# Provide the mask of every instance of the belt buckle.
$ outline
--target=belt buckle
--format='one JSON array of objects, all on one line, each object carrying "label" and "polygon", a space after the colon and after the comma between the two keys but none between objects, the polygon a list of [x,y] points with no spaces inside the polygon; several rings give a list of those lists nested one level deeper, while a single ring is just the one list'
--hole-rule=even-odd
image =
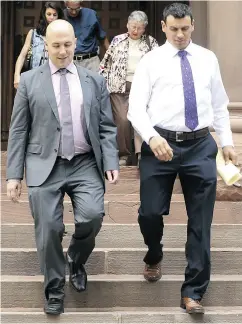
[{"label": "belt buckle", "polygon": [[83,61],[83,55],[78,55],[76,56],[77,60],[78,61]]},{"label": "belt buckle", "polygon": [[181,132],[176,132],[176,142],[181,142],[185,140],[179,138],[180,135],[183,135],[183,132],[179,131]]}]

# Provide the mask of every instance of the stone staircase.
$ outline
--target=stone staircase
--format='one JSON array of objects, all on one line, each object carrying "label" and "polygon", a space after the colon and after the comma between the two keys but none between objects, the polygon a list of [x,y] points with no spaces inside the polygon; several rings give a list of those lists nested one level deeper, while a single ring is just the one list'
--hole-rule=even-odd
[{"label": "stone staircase", "polygon": [[[43,278],[40,273],[36,252],[34,236],[33,222],[28,206],[26,186],[24,186],[20,203],[15,205],[9,202],[6,196],[5,169],[5,154],[2,154],[2,211],[1,278],[1,323],[129,323],[242,323],[242,188],[226,188],[219,179],[217,198],[221,198],[220,190],[225,191],[230,201],[220,199],[216,202],[214,219],[212,227],[212,273],[211,282],[203,301],[206,311],[206,315],[192,316],[187,314],[179,308],[180,294],[180,287],[182,283],[185,265],[184,247],[186,238],[186,212],[180,185],[177,179],[172,199],[170,216],[165,218],[164,257],[162,264],[162,279],[155,284],[147,283],[143,278],[142,273],[144,264],[142,260],[146,250],[137,222],[137,210],[139,203],[139,183],[137,170],[132,167],[121,168],[121,181],[115,186],[107,186],[105,201],[106,216],[102,229],[97,238],[96,247],[88,262],[86,267],[88,275],[88,288],[86,292],[79,294],[70,289],[67,276],[65,307],[65,313],[56,318],[46,316],[43,312]],[[64,219],[67,233],[63,241],[63,246],[66,251],[73,231],[73,212],[68,197],[65,201]],[[236,139],[240,156],[242,156],[242,135]]]}]

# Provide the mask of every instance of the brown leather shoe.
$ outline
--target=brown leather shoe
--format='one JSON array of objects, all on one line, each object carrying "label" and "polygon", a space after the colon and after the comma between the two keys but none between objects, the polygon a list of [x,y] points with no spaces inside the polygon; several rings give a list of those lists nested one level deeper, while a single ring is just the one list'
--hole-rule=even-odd
[{"label": "brown leather shoe", "polygon": [[162,276],[161,269],[161,262],[158,263],[154,265],[150,265],[146,264],[145,266],[144,273],[144,277],[147,281],[152,282],[158,281],[161,277]]},{"label": "brown leather shoe", "polygon": [[204,314],[204,309],[200,302],[200,301],[192,299],[193,298],[184,297],[181,299],[181,303],[180,307],[186,310],[187,313],[192,314]]}]

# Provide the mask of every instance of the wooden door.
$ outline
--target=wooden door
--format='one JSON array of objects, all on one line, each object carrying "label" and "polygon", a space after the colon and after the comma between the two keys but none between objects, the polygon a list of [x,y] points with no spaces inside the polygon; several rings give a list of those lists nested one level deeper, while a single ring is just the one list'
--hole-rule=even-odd
[{"label": "wooden door", "polygon": [[1,149],[6,151],[8,136],[8,132],[13,102],[14,91],[13,84],[14,62],[14,41],[15,19],[15,1],[1,1],[1,46],[2,50],[1,63],[2,68],[1,71],[1,90],[2,94],[1,99]]}]

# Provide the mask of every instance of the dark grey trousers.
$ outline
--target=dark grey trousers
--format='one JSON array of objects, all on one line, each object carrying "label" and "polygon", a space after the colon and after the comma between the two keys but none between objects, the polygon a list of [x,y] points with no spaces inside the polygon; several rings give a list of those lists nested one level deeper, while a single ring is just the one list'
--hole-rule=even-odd
[{"label": "dark grey trousers", "polygon": [[47,299],[52,297],[59,298],[64,298],[65,272],[65,259],[62,246],[62,240],[64,231],[63,216],[63,200],[66,192],[71,200],[73,208],[75,224],[75,231],[73,235],[68,249],[68,253],[73,260],[79,264],[85,264],[95,245],[95,238],[101,227],[104,214],[104,184],[98,171],[93,153],[86,154],[77,156],[70,161],[58,158],[52,171],[49,177],[41,186],[28,188],[30,207],[35,225],[35,235],[38,254],[42,272],[44,275],[45,294]]}]

